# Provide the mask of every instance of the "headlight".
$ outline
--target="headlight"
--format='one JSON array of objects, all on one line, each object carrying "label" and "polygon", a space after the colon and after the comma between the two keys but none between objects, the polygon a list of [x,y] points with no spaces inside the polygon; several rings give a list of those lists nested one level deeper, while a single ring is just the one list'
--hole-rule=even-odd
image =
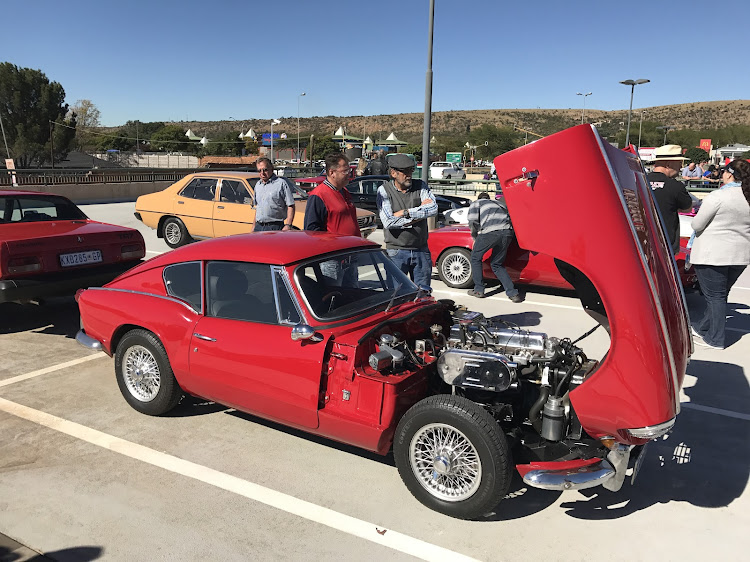
[{"label": "headlight", "polygon": [[655,439],[669,432],[675,424],[676,418],[673,418],[665,422],[654,426],[650,426],[639,428],[626,429],[625,431],[633,437],[641,439]]}]

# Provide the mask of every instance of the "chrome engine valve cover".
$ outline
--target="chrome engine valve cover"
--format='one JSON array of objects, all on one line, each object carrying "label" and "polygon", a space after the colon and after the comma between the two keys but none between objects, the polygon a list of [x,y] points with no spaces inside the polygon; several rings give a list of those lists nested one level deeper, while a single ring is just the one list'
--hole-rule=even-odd
[{"label": "chrome engine valve cover", "polygon": [[505,355],[484,351],[457,349],[453,348],[445,351],[439,358],[437,362],[437,371],[440,377],[449,385],[498,392],[504,391],[508,389],[513,379],[511,371],[516,368],[516,364],[510,361]]}]

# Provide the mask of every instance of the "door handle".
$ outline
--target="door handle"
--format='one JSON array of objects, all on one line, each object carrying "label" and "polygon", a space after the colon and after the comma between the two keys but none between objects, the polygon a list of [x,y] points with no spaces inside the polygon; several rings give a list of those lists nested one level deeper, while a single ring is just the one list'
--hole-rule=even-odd
[{"label": "door handle", "polygon": [[217,205],[217,208],[220,209],[224,209],[224,206],[220,205]]},{"label": "door handle", "polygon": [[205,341],[216,342],[216,338],[212,338],[198,333],[194,333],[193,336],[197,338]]},{"label": "door handle", "polygon": [[177,203],[181,205],[185,204],[184,203],[184,201],[178,201]]}]

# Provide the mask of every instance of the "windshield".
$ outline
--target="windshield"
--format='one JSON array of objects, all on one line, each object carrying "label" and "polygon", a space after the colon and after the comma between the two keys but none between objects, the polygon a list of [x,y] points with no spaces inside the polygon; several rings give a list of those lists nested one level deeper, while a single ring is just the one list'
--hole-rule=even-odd
[{"label": "windshield", "polygon": [[0,223],[21,222],[35,222],[69,220],[85,220],[87,216],[70,201],[61,197],[28,195],[0,197]]},{"label": "windshield", "polygon": [[368,309],[382,305],[384,309],[391,300],[397,305],[400,298],[416,294],[418,289],[405,274],[398,269],[381,249],[360,252],[351,252],[310,262],[300,266],[295,270],[295,279],[308,307],[318,320],[331,320],[355,316]]}]

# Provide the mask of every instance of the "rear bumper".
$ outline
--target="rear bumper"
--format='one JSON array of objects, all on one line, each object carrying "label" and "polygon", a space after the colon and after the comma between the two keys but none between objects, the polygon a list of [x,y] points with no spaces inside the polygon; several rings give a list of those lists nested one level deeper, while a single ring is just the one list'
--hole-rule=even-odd
[{"label": "rear bumper", "polygon": [[0,303],[7,302],[36,300],[42,298],[74,294],[78,289],[104,285],[141,262],[141,259],[124,263],[114,264],[74,271],[68,271],[26,279],[20,279],[0,280]]},{"label": "rear bumper", "polygon": [[77,343],[89,349],[97,351],[102,351],[103,347],[102,343],[86,334],[82,328],[77,333],[75,338]]},{"label": "rear bumper", "polygon": [[582,459],[570,461],[554,462],[541,462],[516,466],[526,484],[540,489],[561,491],[566,490],[581,490],[595,487],[600,485],[612,491],[618,491],[622,485],[628,466],[632,446],[618,445],[615,449],[611,450],[605,459]]}]

